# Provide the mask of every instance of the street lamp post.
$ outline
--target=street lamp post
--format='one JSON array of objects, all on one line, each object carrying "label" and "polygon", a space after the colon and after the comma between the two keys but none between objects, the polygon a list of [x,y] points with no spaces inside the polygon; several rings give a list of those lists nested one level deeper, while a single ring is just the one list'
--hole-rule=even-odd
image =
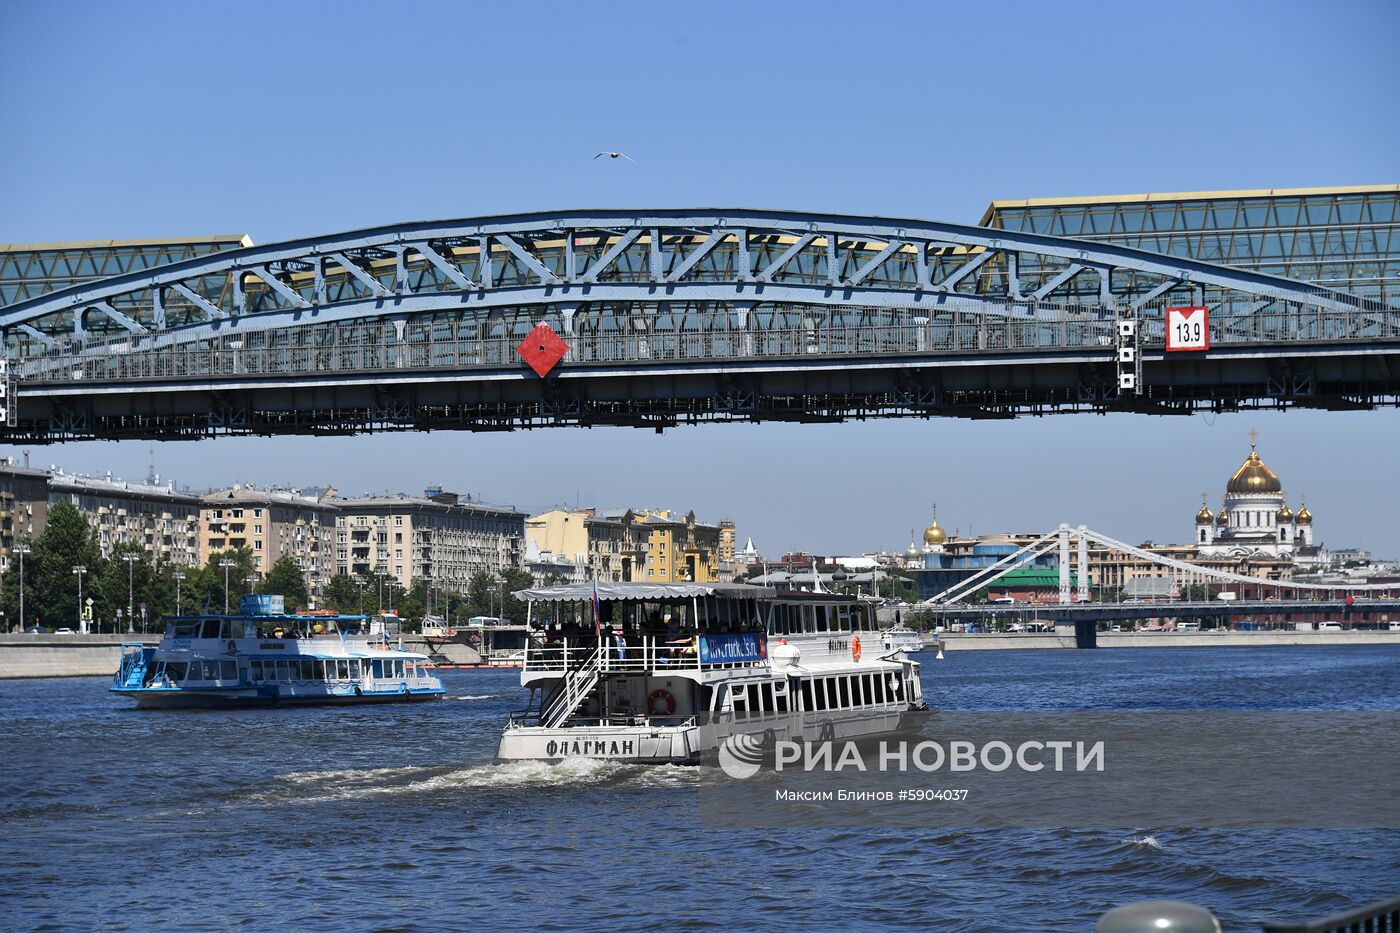
[{"label": "street lamp post", "polygon": [[128,632],[134,632],[134,611],[135,607],[134,600],[134,563],[139,559],[139,555],[135,553],[128,553],[123,555],[123,559],[128,565],[129,589],[129,598],[127,618],[128,620]]},{"label": "street lamp post", "polygon": [[31,550],[30,545],[20,544],[15,547],[14,551],[19,557],[19,622],[20,630],[24,632],[25,624],[25,613],[24,608],[25,598],[24,585],[25,581],[24,572],[24,558]]},{"label": "street lamp post", "polygon": [[181,582],[186,579],[186,574],[178,571],[172,575],[176,583],[177,591],[177,617],[181,614]]},{"label": "street lamp post", "polygon": [[364,616],[364,595],[367,584],[363,578],[356,576],[355,581],[359,594],[359,615]]},{"label": "street lamp post", "polygon": [[86,626],[83,611],[82,588],[82,579],[87,570],[86,566],[82,565],[75,565],[72,569],[78,580],[78,612],[79,630],[85,632]]},{"label": "street lamp post", "polygon": [[224,584],[224,614],[229,615],[229,570],[236,565],[236,561],[227,558],[220,560],[218,566],[224,570],[225,579]]}]

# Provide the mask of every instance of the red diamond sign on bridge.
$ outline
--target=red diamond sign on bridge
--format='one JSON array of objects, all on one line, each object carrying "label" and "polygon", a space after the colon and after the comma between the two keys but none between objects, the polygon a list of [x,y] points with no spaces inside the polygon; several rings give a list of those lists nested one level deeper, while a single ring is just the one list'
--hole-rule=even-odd
[{"label": "red diamond sign on bridge", "polygon": [[545,323],[541,321],[516,348],[517,352],[537,375],[543,378],[555,367],[568,351],[569,347],[557,333]]}]

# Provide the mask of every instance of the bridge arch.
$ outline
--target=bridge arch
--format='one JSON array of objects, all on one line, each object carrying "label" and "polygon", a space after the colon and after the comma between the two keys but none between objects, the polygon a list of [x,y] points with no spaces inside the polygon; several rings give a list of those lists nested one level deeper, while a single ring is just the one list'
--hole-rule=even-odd
[{"label": "bridge arch", "polygon": [[[227,431],[291,432],[620,423],[662,427],[685,421],[779,418],[805,420],[943,414],[989,417],[1138,405],[1171,414],[1206,405],[1393,404],[1400,392],[1389,358],[1400,349],[1400,309],[1301,282],[1111,245],[941,222],[757,210],[611,210],[529,214],[401,224],[242,248],[76,286],[0,309],[0,328],[21,414],[10,439],[31,441],[92,436],[184,437]],[[1211,360],[1163,360],[1163,307],[1181,303],[1211,308]],[[564,336],[569,355],[548,380],[539,380],[514,354],[518,341],[541,320]],[[1359,371],[1350,361],[1366,354],[1385,356]]]},{"label": "bridge arch", "polygon": [[238,249],[70,288],[11,306],[0,313],[12,354],[26,355],[32,342],[40,352],[109,337],[167,335],[183,341],[242,331],[443,312],[479,316],[503,309],[589,305],[685,303],[891,309],[914,312],[960,303],[980,306],[980,313],[1017,316],[1055,311],[1101,316],[1162,302],[1195,303],[1208,300],[1225,312],[1250,315],[1276,302],[1331,311],[1385,310],[1373,302],[1304,283],[1111,245],[948,223],[768,211],[606,211],[518,215],[427,223],[409,223]]}]

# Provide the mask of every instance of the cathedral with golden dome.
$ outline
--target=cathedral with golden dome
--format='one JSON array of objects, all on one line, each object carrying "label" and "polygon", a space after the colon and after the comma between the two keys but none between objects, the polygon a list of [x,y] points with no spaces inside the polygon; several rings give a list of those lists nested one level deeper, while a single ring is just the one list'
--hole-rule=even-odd
[{"label": "cathedral with golden dome", "polygon": [[1229,479],[1220,509],[1213,514],[1203,493],[1202,505],[1195,518],[1196,529],[1195,542],[1199,554],[1237,557],[1267,556],[1292,559],[1302,563],[1315,551],[1311,513],[1303,503],[1295,514],[1288,506],[1280,479],[1261,459],[1257,451],[1257,432],[1251,431],[1251,450],[1244,462]]}]

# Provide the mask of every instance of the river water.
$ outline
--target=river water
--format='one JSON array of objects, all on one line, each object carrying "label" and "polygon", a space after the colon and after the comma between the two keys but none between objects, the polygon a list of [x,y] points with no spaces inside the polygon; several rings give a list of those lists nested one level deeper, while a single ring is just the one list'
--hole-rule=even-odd
[{"label": "river water", "polygon": [[[7,929],[456,929],[467,928],[607,929],[884,928],[1083,930],[1111,906],[1143,898],[1178,897],[1208,906],[1232,929],[1255,928],[1262,920],[1313,917],[1400,892],[1400,831],[1184,830],[1167,827],[1108,827],[1093,831],[707,831],[697,817],[697,787],[721,778],[714,769],[570,762],[557,766],[492,762],[501,722],[524,698],[515,671],[448,671],[448,700],[424,706],[248,711],[134,711],[99,679],[1,681],[0,855]],[[1400,709],[1400,647],[1357,647],[963,652],[924,661],[925,695],[940,709]],[[1357,780],[1394,793],[1397,776],[1368,774],[1360,764]],[[1146,793],[1190,793],[1166,776]]]}]

